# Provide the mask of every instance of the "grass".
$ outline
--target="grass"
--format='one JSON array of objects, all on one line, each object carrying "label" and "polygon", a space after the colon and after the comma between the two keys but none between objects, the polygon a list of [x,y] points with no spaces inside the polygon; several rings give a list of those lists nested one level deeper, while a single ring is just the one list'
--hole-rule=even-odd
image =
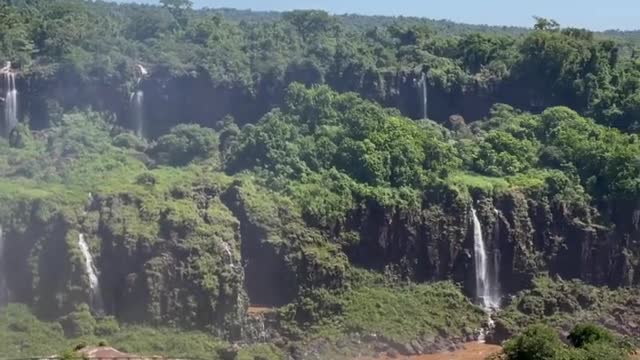
[{"label": "grass", "polygon": [[360,332],[381,335],[396,342],[405,343],[419,336],[445,334],[456,336],[461,335],[464,329],[478,329],[485,317],[481,310],[476,307],[463,295],[458,287],[451,283],[436,283],[423,285],[409,285],[395,288],[389,287],[364,287],[351,291],[346,297],[345,313],[343,323],[347,332]]},{"label": "grass", "polygon": [[[32,357],[65,353],[79,345],[96,346],[102,342],[128,353],[151,356],[158,355],[180,358],[222,359],[220,352],[231,347],[230,343],[203,332],[182,330],[170,328],[154,328],[142,326],[121,326],[113,333],[102,337],[93,335],[70,338],[66,338],[61,325],[56,322],[46,322],[38,320],[25,305],[11,304],[0,312],[0,358],[9,358]],[[253,360],[259,355],[263,359],[267,360],[284,359],[284,354],[272,344],[258,344],[241,348],[238,353],[237,360]]]},{"label": "grass", "polygon": [[449,176],[449,181],[452,185],[468,189],[479,189],[489,193],[499,190],[508,189],[509,187],[509,183],[506,179],[502,178],[485,176],[469,172],[455,172]]},{"label": "grass", "polygon": [[401,344],[426,336],[436,336],[440,335],[459,336],[466,332],[475,330],[481,327],[482,322],[486,320],[486,316],[482,310],[471,303],[458,286],[451,282],[444,282],[424,284],[396,284],[377,273],[356,269],[350,273],[351,288],[341,295],[343,309],[342,314],[332,321],[311,330],[311,338],[325,338],[336,339],[354,333],[376,335]]}]

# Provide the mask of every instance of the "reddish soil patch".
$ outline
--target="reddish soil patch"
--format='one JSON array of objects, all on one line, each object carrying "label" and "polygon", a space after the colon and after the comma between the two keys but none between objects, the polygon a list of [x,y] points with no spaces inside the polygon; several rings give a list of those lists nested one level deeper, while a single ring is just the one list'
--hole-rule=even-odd
[{"label": "reddish soil patch", "polygon": [[412,360],[483,360],[490,356],[500,352],[502,348],[499,346],[474,342],[470,343],[464,344],[464,349],[452,352],[448,352],[429,355],[406,357],[397,357],[393,358],[385,356],[381,356],[372,358],[360,358],[356,360],[390,360],[394,359],[399,360],[399,359]]},{"label": "reddish soil patch", "polygon": [[267,307],[263,306],[259,306],[258,305],[254,306],[250,306],[248,309],[248,315],[253,316],[257,316],[275,312],[277,310],[274,308]]}]

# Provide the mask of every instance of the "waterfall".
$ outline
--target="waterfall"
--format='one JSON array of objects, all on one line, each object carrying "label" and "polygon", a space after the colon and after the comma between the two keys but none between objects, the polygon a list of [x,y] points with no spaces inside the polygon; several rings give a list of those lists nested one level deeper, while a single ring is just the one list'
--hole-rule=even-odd
[{"label": "waterfall", "polygon": [[5,239],[2,227],[0,225],[0,307],[6,305],[9,300],[9,293],[6,281],[5,270],[6,266],[4,262],[5,255],[4,252]]},{"label": "waterfall", "polygon": [[4,117],[3,132],[4,136],[8,137],[17,124],[18,94],[15,83],[15,75],[11,70],[11,62],[7,62],[6,66],[0,70],[0,74],[3,79],[4,97]]},{"label": "waterfall", "polygon": [[89,278],[90,289],[91,293],[91,306],[94,311],[98,313],[103,312],[103,307],[102,298],[97,270],[95,265],[87,243],[86,242],[84,234],[80,233],[78,237],[78,244],[81,251],[84,259],[85,271]]},{"label": "waterfall", "polygon": [[428,91],[427,84],[428,86],[426,75],[423,71],[421,80],[422,88],[422,96],[423,104],[422,102],[423,108],[423,119],[426,120],[428,119],[428,98],[427,100]]},{"label": "waterfall", "polygon": [[136,135],[140,137],[144,137],[145,133],[144,114],[144,92],[141,90],[137,90],[132,96],[131,100],[132,112],[132,122],[136,132]]},{"label": "waterfall", "polygon": [[140,83],[144,78],[148,76],[148,70],[144,66],[140,64],[136,64],[135,68],[136,72],[136,87],[139,87],[131,96],[131,110],[132,124],[135,130],[137,136],[142,137],[146,136],[145,131],[146,131],[144,111],[144,94],[143,90],[139,88]]},{"label": "waterfall", "polygon": [[228,265],[232,268],[236,267],[235,266],[233,255],[231,251],[230,247],[227,242],[222,242],[222,246],[224,250],[228,257]]},{"label": "waterfall", "polygon": [[501,298],[501,292],[499,280],[500,256],[498,245],[498,241],[500,237],[500,215],[498,210],[495,210],[496,218],[496,222],[494,234],[494,242],[493,257],[490,261],[489,256],[482,232],[482,226],[475,209],[472,208],[474,247],[475,280],[476,290],[476,299],[488,315],[486,326],[480,330],[478,341],[484,342],[487,334],[495,328],[495,323],[491,315],[500,308]]},{"label": "waterfall", "polygon": [[500,307],[499,279],[497,275],[495,256],[494,261],[490,262],[483,237],[481,224],[477,216],[476,210],[472,208],[474,244],[475,279],[476,289],[476,297],[484,309],[489,312],[496,310]]}]

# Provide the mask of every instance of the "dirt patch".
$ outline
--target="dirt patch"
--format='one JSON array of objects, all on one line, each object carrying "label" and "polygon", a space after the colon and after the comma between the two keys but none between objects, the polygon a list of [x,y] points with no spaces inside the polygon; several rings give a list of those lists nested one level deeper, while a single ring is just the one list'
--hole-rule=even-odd
[{"label": "dirt patch", "polygon": [[499,346],[473,342],[464,344],[464,349],[451,352],[445,352],[436,354],[404,357],[394,357],[382,356],[374,357],[358,358],[355,360],[396,360],[400,359],[409,360],[483,360],[492,355],[500,352],[502,348]]},{"label": "dirt patch", "polygon": [[263,315],[276,312],[276,308],[274,308],[263,306],[256,305],[254,306],[250,306],[247,311],[248,315],[252,316],[256,316]]}]

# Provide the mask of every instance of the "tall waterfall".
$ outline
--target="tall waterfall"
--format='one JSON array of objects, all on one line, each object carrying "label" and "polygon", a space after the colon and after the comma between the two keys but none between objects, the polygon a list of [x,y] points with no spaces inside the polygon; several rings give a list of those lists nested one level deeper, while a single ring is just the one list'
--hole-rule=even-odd
[{"label": "tall waterfall", "polygon": [[80,233],[78,237],[78,244],[83,256],[86,274],[88,275],[89,279],[91,295],[91,306],[94,311],[99,313],[103,312],[103,302],[100,288],[99,279],[97,273],[97,269],[94,263],[93,258],[89,250],[88,244],[86,242],[84,234]]},{"label": "tall waterfall", "polygon": [[428,85],[426,75],[423,71],[421,80],[422,88],[422,97],[423,103],[422,101],[423,115],[423,119],[426,120],[428,119],[428,101],[427,97],[428,93],[428,89],[427,87]]},{"label": "tall waterfall", "polygon": [[9,293],[6,281],[6,277],[5,272],[6,266],[4,261],[5,257],[4,250],[5,240],[3,230],[0,225],[0,307],[6,305],[9,300]]},{"label": "tall waterfall", "polygon": [[482,231],[482,227],[477,215],[476,210],[472,208],[474,244],[475,279],[476,289],[476,297],[485,310],[489,312],[496,310],[500,307],[500,292],[499,279],[496,267],[497,262],[495,258],[490,262]]},{"label": "tall waterfall", "polygon": [[2,78],[2,83],[4,94],[3,135],[8,136],[17,124],[18,94],[15,83],[15,75],[11,69],[11,62],[7,62],[6,66],[0,70],[0,75]]},{"label": "tall waterfall", "polygon": [[138,90],[132,95],[131,104],[132,120],[137,136],[141,137],[145,137],[144,108],[144,93],[142,90]]},{"label": "tall waterfall", "polygon": [[144,94],[143,90],[139,88],[140,83],[148,74],[148,70],[144,66],[140,64],[136,64],[136,74],[137,78],[136,83],[137,90],[132,94],[131,99],[131,110],[132,124],[136,132],[136,135],[140,137],[144,137],[146,129],[145,123],[144,104]]}]

